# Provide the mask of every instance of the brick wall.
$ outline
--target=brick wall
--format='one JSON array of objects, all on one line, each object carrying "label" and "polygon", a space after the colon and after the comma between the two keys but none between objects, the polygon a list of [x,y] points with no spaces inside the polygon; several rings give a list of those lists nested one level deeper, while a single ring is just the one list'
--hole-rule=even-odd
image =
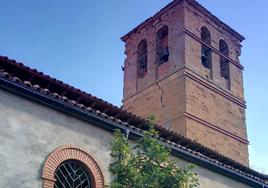
[{"label": "brick wall", "polygon": [[[166,76],[173,73],[177,70],[183,67],[184,57],[183,59],[184,44],[183,35],[181,34],[183,27],[183,10],[182,6],[179,6],[169,11],[164,15],[157,19],[149,23],[147,26],[140,29],[134,35],[127,39],[125,50],[126,58],[124,64],[125,69],[124,80],[124,99],[128,98],[134,94],[144,89],[158,81],[162,79]],[[164,26],[168,26],[168,36],[169,50],[176,53],[170,53],[169,61],[165,63],[160,66],[156,66],[156,32]],[[137,47],[139,43],[143,39],[147,40],[148,50],[148,71],[146,75],[141,79],[137,77]]]},{"label": "brick wall", "polygon": [[185,96],[186,98],[185,91],[186,87],[185,86],[185,79],[183,75],[183,71],[178,71],[170,76],[158,82],[139,92],[135,95],[129,98],[124,101],[124,108],[125,108],[134,113],[146,118],[151,114],[154,114],[157,118],[157,123],[167,128],[173,129],[183,135],[186,135],[185,123],[177,123],[180,122],[184,122],[182,118],[186,109]]}]

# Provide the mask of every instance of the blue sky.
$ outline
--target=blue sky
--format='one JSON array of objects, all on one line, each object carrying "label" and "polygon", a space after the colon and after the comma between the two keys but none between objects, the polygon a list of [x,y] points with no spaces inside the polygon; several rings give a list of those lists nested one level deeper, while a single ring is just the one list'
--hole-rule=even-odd
[{"label": "blue sky", "polygon": [[[120,68],[124,60],[124,43],[119,39],[123,35],[171,1],[169,0],[115,0],[111,1],[103,0],[81,0],[77,1],[69,0],[1,0],[0,13],[0,54],[20,61],[29,66],[59,79],[119,106],[121,105],[123,82],[122,84],[123,73]],[[226,0],[222,1],[208,0],[199,0],[199,2],[222,20],[245,36],[246,40],[243,43],[241,62],[245,66],[244,76],[247,105],[247,121],[248,135],[250,142],[250,155],[251,167],[268,174],[268,159],[267,137],[268,129],[266,117],[268,115],[268,79],[267,75],[268,65],[268,46],[268,10],[268,1],[264,0],[249,1],[241,0]]]}]

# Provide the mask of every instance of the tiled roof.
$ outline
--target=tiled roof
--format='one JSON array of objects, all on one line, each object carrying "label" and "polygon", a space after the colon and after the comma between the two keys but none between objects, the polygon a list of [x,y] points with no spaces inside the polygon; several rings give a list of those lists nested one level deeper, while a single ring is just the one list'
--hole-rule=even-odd
[{"label": "tiled roof", "polygon": [[[200,4],[195,0],[184,0],[190,3],[193,6],[205,14],[228,31],[233,35],[236,37],[241,41],[245,40],[244,36],[243,36],[226,24],[222,21],[216,16],[214,15],[208,10],[203,6]],[[127,37],[136,32],[140,27],[144,26],[148,23],[152,22],[154,19],[163,14],[163,13],[171,8],[182,1],[183,0],[174,0],[171,2],[163,8],[158,11],[154,16],[150,17],[137,26],[121,38],[124,41],[126,41]]]},{"label": "tiled roof", "polygon": [[[52,97],[56,100],[70,104],[86,112],[94,113],[99,116],[108,119],[125,127],[142,133],[143,131],[148,129],[148,122],[144,119],[111,104],[65,83],[28,67],[22,64],[3,56],[0,56],[0,78],[10,81],[18,86],[27,88],[40,94]],[[173,147],[176,147],[187,152],[209,161],[215,164],[219,165],[260,182],[264,183],[268,180],[268,176],[260,173],[249,168],[208,148],[196,142],[175,133],[160,126],[155,125],[156,130],[159,131],[159,140]]]}]

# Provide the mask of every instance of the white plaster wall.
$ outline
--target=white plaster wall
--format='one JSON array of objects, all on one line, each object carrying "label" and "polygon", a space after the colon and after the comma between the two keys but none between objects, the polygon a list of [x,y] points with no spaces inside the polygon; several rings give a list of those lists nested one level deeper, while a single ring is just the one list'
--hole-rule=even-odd
[{"label": "white plaster wall", "polygon": [[[199,188],[250,188],[252,187],[241,183],[229,178],[217,173],[211,171],[202,167],[198,166],[195,165],[194,171],[198,174],[198,179],[200,184]],[[177,158],[172,157],[172,159],[176,162],[177,166],[183,168],[183,167],[187,167],[189,164],[188,162],[181,160]]]},{"label": "white plaster wall", "polygon": [[85,122],[38,104],[32,102],[4,91],[0,89],[0,176],[0,188],[41,188],[42,186],[41,174],[44,163],[47,157],[52,151],[61,146],[71,144],[85,149],[98,163],[104,175],[106,185],[111,180],[108,171],[108,166],[110,162],[109,149],[112,138],[112,134],[104,130]]}]

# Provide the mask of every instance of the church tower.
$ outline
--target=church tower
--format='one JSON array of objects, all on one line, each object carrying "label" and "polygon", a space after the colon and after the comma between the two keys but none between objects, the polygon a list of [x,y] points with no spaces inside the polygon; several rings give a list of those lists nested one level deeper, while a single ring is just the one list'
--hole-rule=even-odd
[{"label": "church tower", "polygon": [[150,114],[154,114],[157,118],[157,123],[162,126],[193,140],[247,166],[249,165],[248,156],[248,144],[245,120],[245,103],[243,89],[243,67],[239,61],[241,46],[244,37],[225,24],[194,0],[175,0],[159,11],[159,12],[136,27],[122,38],[125,43],[125,50],[126,58],[124,64],[124,85],[123,108],[145,118]]}]

